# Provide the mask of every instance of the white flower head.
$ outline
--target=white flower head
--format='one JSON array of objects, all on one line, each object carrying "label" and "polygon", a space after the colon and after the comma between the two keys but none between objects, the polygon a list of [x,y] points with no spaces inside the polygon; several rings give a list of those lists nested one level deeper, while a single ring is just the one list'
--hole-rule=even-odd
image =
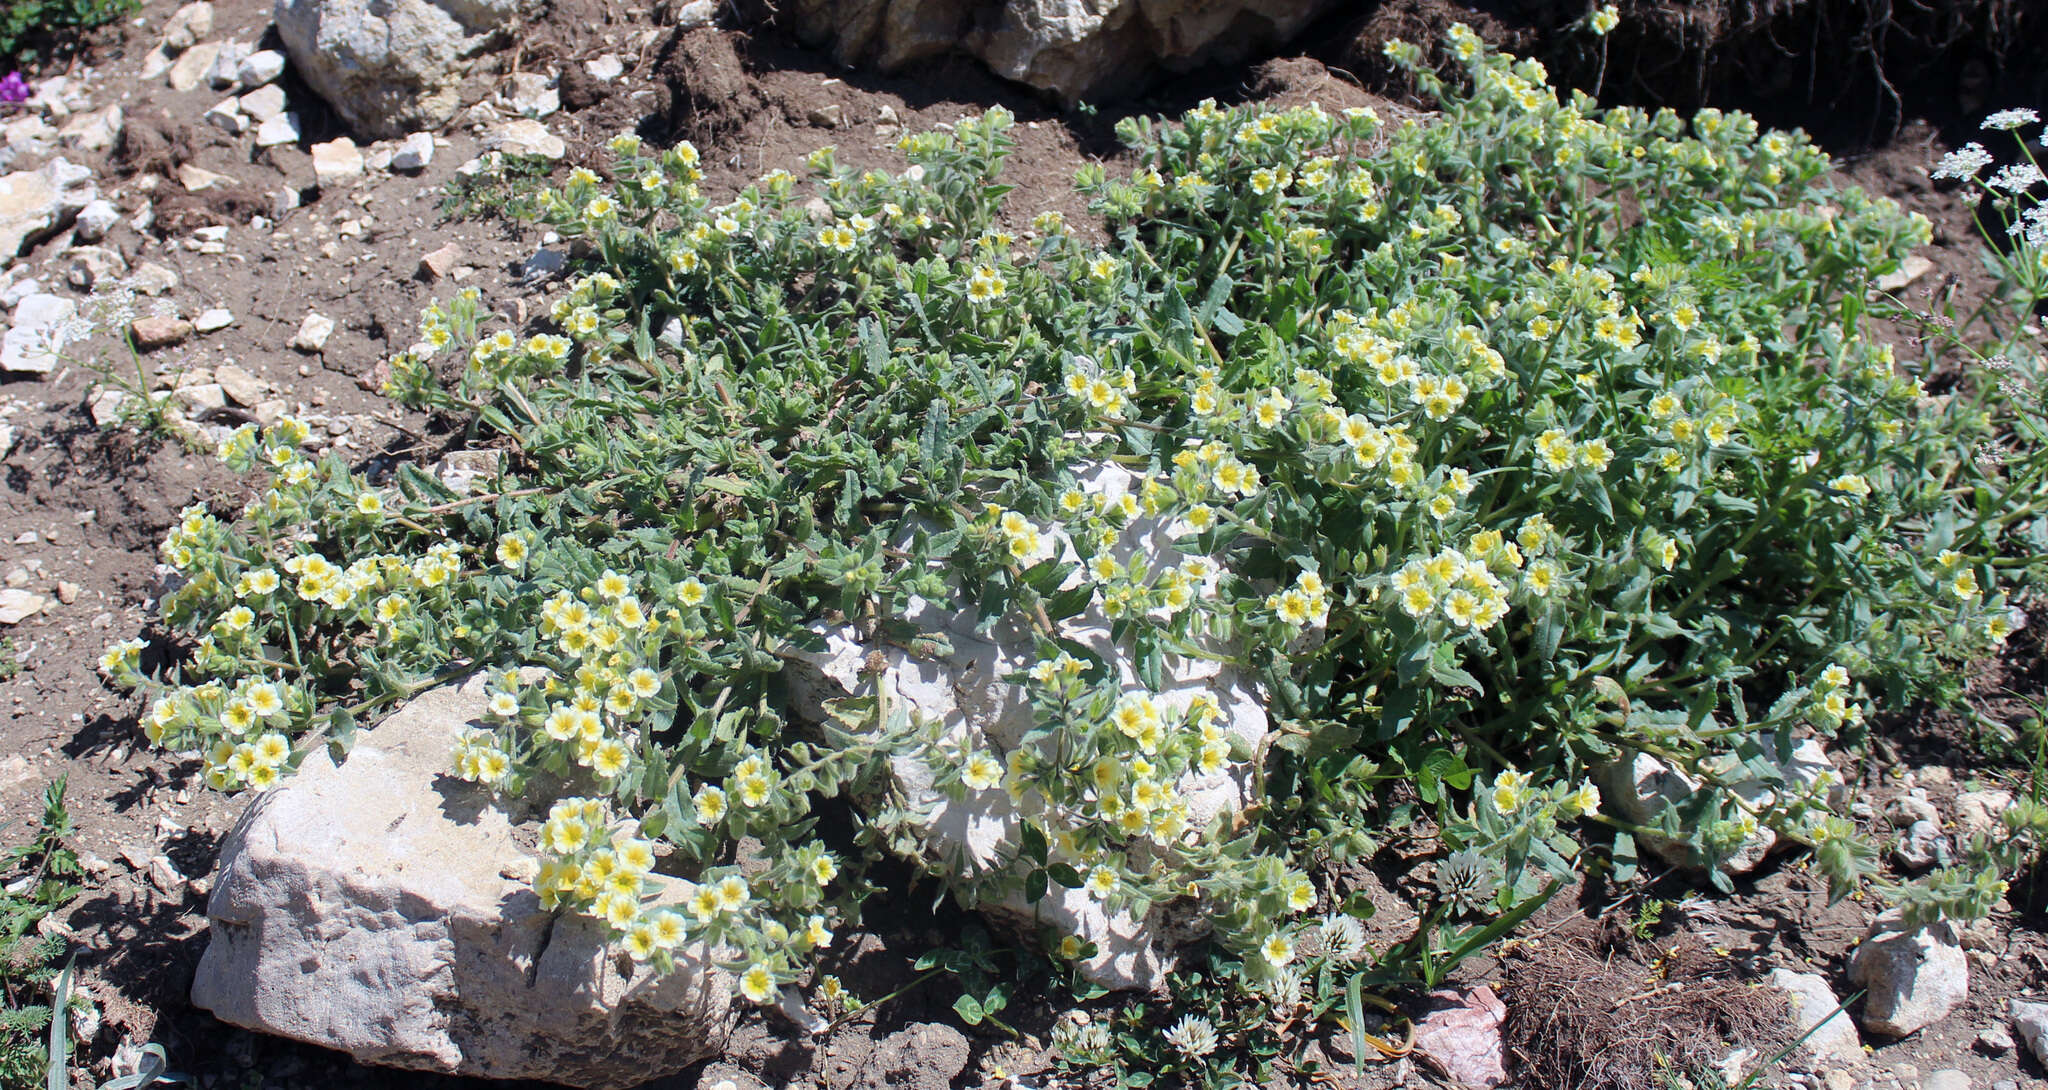
[{"label": "white flower head", "polygon": [[1994,161],[1992,155],[1979,144],[1973,142],[1946,154],[1931,173],[1931,177],[1936,180],[1972,178]]},{"label": "white flower head", "polygon": [[1982,129],[1990,131],[2010,131],[2028,124],[2038,123],[2040,119],[2038,113],[2034,109],[2021,107],[2001,110],[1988,115],[1981,124]]},{"label": "white flower head", "polygon": [[1335,960],[1348,963],[1359,961],[1366,951],[1367,943],[1363,927],[1357,919],[1344,913],[1332,913],[1321,921],[1318,930],[1326,955]]},{"label": "white flower head", "polygon": [[1164,1035],[1166,1042],[1186,1057],[1193,1059],[1207,1055],[1216,1049],[1218,1041],[1214,1026],[1208,1019],[1195,1015],[1184,1015]]},{"label": "white flower head", "polygon": [[2043,172],[2033,163],[2022,163],[2002,167],[1987,180],[1986,185],[1991,188],[2019,194],[2044,181]]}]

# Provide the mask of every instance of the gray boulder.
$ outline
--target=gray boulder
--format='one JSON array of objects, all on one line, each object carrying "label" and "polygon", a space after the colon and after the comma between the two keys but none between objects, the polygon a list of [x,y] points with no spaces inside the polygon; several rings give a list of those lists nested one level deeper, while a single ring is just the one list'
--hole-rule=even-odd
[{"label": "gray boulder", "polygon": [[828,47],[842,63],[867,63],[888,71],[956,48],[982,59],[996,74],[1048,92],[1069,103],[1134,91],[1159,70],[1184,70],[1206,62],[1239,59],[1257,49],[1285,42],[1333,5],[1333,0],[981,0],[967,4],[956,0],[797,0],[779,8],[777,18],[811,43]]},{"label": "gray boulder", "polygon": [[2014,1031],[2025,1044],[2038,1063],[2048,1065],[2048,1003],[2015,999],[2009,999],[2009,1016]]},{"label": "gray boulder", "polygon": [[208,907],[210,937],[193,985],[192,1000],[232,1024],[344,1051],[363,1063],[498,1079],[534,1079],[597,1090],[622,1090],[673,1073],[719,1051],[729,1028],[730,980],[698,949],[683,950],[675,973],[662,978],[608,950],[602,928],[586,916],[546,913],[520,870],[534,831],[514,822],[484,790],[445,774],[455,736],[484,710],[482,682],[426,692],[359,738],[348,760],[338,768],[323,750],[309,756],[294,777],[255,798],[224,845],[217,884]]},{"label": "gray boulder", "polygon": [[416,130],[439,128],[450,120],[460,106],[459,88],[469,59],[503,41],[510,26],[534,0],[277,0],[273,16],[294,70],[343,117],[357,134],[373,138],[396,138]]},{"label": "gray boulder", "polygon": [[[1651,755],[1637,752],[1603,766],[1600,771],[1602,794],[1627,820],[1653,828],[1659,825],[1666,809],[1684,806],[1701,787],[1701,780]],[[1808,738],[1797,743],[1789,754],[1771,753],[1785,786],[1796,792],[1815,791],[1839,782],[1839,775],[1818,739]],[[1720,868],[1727,873],[1740,876],[1756,869],[1780,843],[1777,834],[1769,827],[1758,827]],[[1642,834],[1638,839],[1642,846],[1666,862],[1680,866],[1698,865],[1687,842],[1660,834]],[[1731,790],[1750,806],[1761,811],[1777,803],[1777,789],[1753,778],[1736,781]],[[1715,771],[1731,776],[1738,764],[1732,756],[1724,756]],[[1759,740],[1767,748],[1775,745],[1768,737]]]},{"label": "gray boulder", "polygon": [[1849,981],[1867,990],[1860,1022],[1866,1030],[1895,1038],[1907,1036],[1948,1015],[1968,994],[1968,961],[1953,929],[1946,921],[1911,930],[1904,927],[1895,909],[1874,920],[1865,939],[1848,961]]}]

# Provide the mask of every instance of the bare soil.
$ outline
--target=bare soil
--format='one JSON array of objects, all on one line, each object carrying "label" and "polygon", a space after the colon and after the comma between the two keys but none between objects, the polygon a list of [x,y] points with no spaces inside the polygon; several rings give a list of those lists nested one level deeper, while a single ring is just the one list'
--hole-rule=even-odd
[{"label": "bare soil", "polygon": [[[193,762],[148,748],[136,726],[136,703],[104,687],[94,666],[105,645],[149,630],[156,541],[187,503],[238,510],[246,487],[204,454],[94,426],[86,410],[94,374],[78,363],[45,378],[0,385],[0,419],[16,429],[0,490],[0,571],[51,597],[47,610],[4,632],[23,668],[0,685],[0,813],[25,818],[47,782],[65,776],[92,888],[59,922],[81,950],[81,978],[104,1014],[86,1059],[106,1078],[116,1048],[155,1039],[206,1087],[481,1087],[494,1084],[364,1068],[333,1052],[224,1027],[185,998],[205,937],[204,905],[217,844],[242,807],[198,785]],[[121,101],[132,120],[120,148],[88,159],[124,210],[154,200],[158,226],[142,233],[123,224],[103,246],[175,269],[182,283],[168,298],[187,318],[212,305],[232,309],[235,325],[145,358],[155,376],[233,364],[251,371],[363,465],[433,453],[446,439],[372,392],[377,364],[408,343],[420,307],[464,285],[522,320],[542,291],[519,275],[544,236],[489,218],[448,219],[438,211],[444,187],[480,148],[477,134],[458,122],[428,170],[414,177],[377,172],[355,187],[319,192],[306,146],[340,133],[339,123],[287,74],[286,92],[305,120],[305,142],[260,153],[198,120],[220,95],[174,92],[137,69],[176,3],[148,0],[138,18],[95,35],[65,66],[94,71],[95,105]],[[1392,31],[1418,38],[1460,17],[1502,42],[1536,41],[1529,11],[1509,3],[1474,12],[1428,0],[1398,0],[1328,21],[1301,43],[1308,55],[1190,74],[1096,117],[1061,112],[961,59],[888,78],[845,70],[764,30],[670,32],[606,0],[557,0],[510,49],[488,60],[470,88],[479,99],[516,71],[562,70],[564,110],[547,121],[571,148],[564,164],[600,166],[602,141],[627,128],[660,142],[689,138],[704,150],[710,191],[724,194],[829,142],[854,166],[896,164],[895,132],[949,122],[998,102],[1018,114],[1017,148],[1004,172],[1016,226],[1047,207],[1090,222],[1070,184],[1077,167],[1118,155],[1110,130],[1118,113],[1179,109],[1201,98],[1402,108],[1373,94],[1377,42]],[[1693,877],[1669,872],[1624,889],[1583,888],[1553,904],[1505,960],[1468,963],[1461,982],[1498,982],[1509,1005],[1508,1042],[1529,1087],[1635,1086],[1592,1065],[1680,1044],[1744,1044],[1767,1053],[1782,1040],[1783,1018],[1737,993],[1778,964],[1839,976],[1876,906],[1826,900],[1823,882],[1797,862],[1771,864],[1728,898],[1700,897]],[[963,1031],[949,1009],[958,990],[934,980],[813,1042],[777,1015],[749,1011],[724,1058],[656,1086],[922,1087],[995,1086],[994,1065],[1034,1078],[1049,1065],[1044,1036],[1062,1010],[1047,1000],[1011,1012],[1024,1035]],[[1914,1088],[1933,1069],[1959,1067],[1978,1085],[2044,1085],[2033,1059],[1974,1048],[1977,1033],[2003,1023],[2005,999],[2048,986],[2043,892],[2028,885],[1971,935],[1972,998],[1948,1019],[1904,1042],[1878,1045],[1849,1086]],[[1936,225],[1932,270],[1900,296],[1926,314],[1973,307],[1988,290],[1969,207],[1927,181],[1925,167],[1955,141],[1935,120],[1878,145],[1848,140],[1839,174],[1924,212]],[[1973,784],[2023,786],[2021,760],[1955,717],[1905,716],[1884,726],[1892,763],[1866,771],[1873,829],[1889,797],[1920,785],[1939,807]],[[932,909],[932,889],[903,889],[831,966],[859,995],[881,996],[908,982],[918,954],[956,939],[965,917]],[[1427,861],[1391,849],[1369,867],[1328,877],[1339,894],[1362,890],[1381,906],[1374,941],[1398,942],[1413,923],[1398,893]],[[2044,698],[2043,647],[2030,636],[1983,670],[1979,690],[1991,715],[2018,713],[2005,688]],[[257,41],[270,21],[264,0],[216,0],[216,40]],[[1332,1075],[1321,1085],[1380,1087],[1430,1078],[1405,1061]],[[318,354],[286,347],[309,311],[335,318],[340,328]],[[450,241],[463,247],[462,272],[438,282],[419,271],[420,257]],[[230,176],[227,187],[189,195],[173,179],[185,163]],[[603,52],[625,57],[626,75],[607,84],[582,76],[582,62]],[[1628,998],[1674,980],[1711,997],[1696,1004]],[[17,262],[61,283],[60,240]],[[227,226],[222,253],[187,247],[194,227]],[[1639,939],[1633,929],[1650,903],[1672,905]],[[273,194],[300,191],[305,206],[277,214]],[[105,336],[72,354],[113,358]]]}]

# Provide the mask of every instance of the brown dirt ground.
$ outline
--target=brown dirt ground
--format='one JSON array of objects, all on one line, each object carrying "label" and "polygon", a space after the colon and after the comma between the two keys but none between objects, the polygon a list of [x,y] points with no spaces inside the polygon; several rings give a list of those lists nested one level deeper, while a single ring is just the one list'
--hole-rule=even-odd
[{"label": "brown dirt ground", "polygon": [[[147,630],[155,541],[186,503],[237,508],[245,488],[206,456],[95,429],[84,411],[92,374],[76,364],[45,380],[0,386],[0,410],[19,436],[0,490],[0,570],[22,569],[33,589],[76,593],[9,632],[23,670],[0,687],[0,813],[25,816],[47,781],[65,775],[92,888],[62,920],[81,948],[83,981],[105,1014],[89,1055],[101,1077],[117,1044],[161,1041],[178,1067],[212,1086],[484,1087],[491,1084],[363,1068],[332,1052],[224,1027],[184,998],[205,937],[203,905],[216,844],[241,807],[198,786],[193,764],[142,744],[133,701],[105,689],[94,669],[104,645]],[[235,362],[274,384],[299,411],[339,422],[359,458],[398,458],[435,445],[424,421],[396,410],[356,381],[404,343],[419,307],[453,287],[416,276],[418,257],[450,240],[464,246],[467,283],[521,315],[537,296],[517,284],[516,266],[543,242],[538,234],[487,220],[444,220],[436,210],[441,188],[479,145],[458,123],[431,168],[417,178],[381,175],[347,191],[317,194],[303,145],[257,155],[197,120],[216,95],[172,92],[134,70],[175,3],[147,0],[139,18],[96,36],[78,59],[101,72],[96,103],[123,101],[139,134],[115,162],[92,162],[128,206],[154,183],[167,226],[228,225],[227,252],[204,255],[122,225],[106,245],[177,270],[182,312],[227,305],[236,325],[147,359],[156,373]],[[599,166],[601,142],[619,129],[698,141],[719,194],[830,141],[855,166],[895,163],[885,110],[907,128],[927,127],[1000,102],[1018,114],[1018,147],[1005,173],[1017,226],[1048,206],[1088,222],[1070,179],[1083,162],[1115,156],[1110,109],[1095,117],[1063,114],[963,61],[943,61],[897,78],[852,72],[764,32],[647,33],[646,16],[601,0],[562,0],[474,79],[477,98],[513,71],[574,67],[602,51],[627,57],[627,76],[607,86],[568,80],[568,108],[548,122],[571,146],[569,161]],[[1810,965],[1836,976],[1875,909],[1853,901],[1828,906],[1819,880],[1795,862],[1773,864],[1726,899],[1689,898],[1697,884],[1672,873],[1622,891],[1583,889],[1554,903],[1533,927],[1539,940],[1504,960],[1470,963],[1461,980],[1498,982],[1509,997],[1557,967],[1537,954],[1548,940],[1582,959],[1601,947],[1599,925],[1654,897],[1679,904],[1662,931],[1712,953],[1687,962],[1693,975],[1753,979],[1773,965]],[[1059,1009],[1044,1003],[1015,1013],[1023,1039],[957,1033],[946,988],[933,983],[815,1043],[800,1040],[785,1021],[750,1012],[724,1060],[660,1084],[819,1087],[985,1085],[989,1063],[1027,1076],[1045,1067],[1043,1036]],[[2001,1021],[2006,997],[2043,991],[2048,951],[2039,934],[2043,899],[2026,890],[1974,937],[1973,994],[1963,1009],[1922,1035],[1878,1048],[1861,1073],[1876,1090],[1918,1085],[1907,1071],[1960,1066],[1978,1082],[2042,1076],[2036,1065],[1972,1051],[1975,1034]],[[1921,124],[1886,147],[1845,157],[1842,176],[1892,195],[1935,220],[1934,271],[1906,291],[1907,302],[1931,309],[1950,293],[1969,304],[1985,290],[1967,207],[1927,183],[1923,168],[1946,147],[1941,135]],[[1350,76],[1309,57],[1181,77],[1122,110],[1176,110],[1203,96],[1339,106],[1374,100]],[[882,995],[910,978],[909,961],[956,935],[960,917],[926,912],[928,888],[873,916],[907,922],[851,937],[837,971],[862,995]],[[1982,763],[1967,725],[1928,717],[1898,723],[1894,771],[1917,770],[1938,806],[1974,781],[2017,783],[2017,767]],[[1399,897],[1418,861],[1393,853],[1368,872],[1333,877],[1383,903],[1382,937],[1398,940]],[[1322,59],[1368,55],[1381,31],[1368,19],[1330,24],[1303,45]],[[216,39],[255,41],[270,19],[264,0],[216,0]],[[2017,640],[2013,656],[1986,674],[2041,693],[2041,645]],[[185,160],[237,179],[228,193],[187,196],[163,175]],[[305,356],[285,347],[308,310],[333,316],[341,325],[323,353]],[[308,145],[340,128],[288,74],[287,92],[305,114]],[[312,198],[265,230],[248,225],[286,185]],[[1423,1076],[1381,1064],[1332,1084],[1378,1087]],[[1878,806],[1911,781],[1872,770],[1868,794]],[[61,247],[52,241],[23,262],[48,262]],[[815,122],[837,106],[838,124]]]}]

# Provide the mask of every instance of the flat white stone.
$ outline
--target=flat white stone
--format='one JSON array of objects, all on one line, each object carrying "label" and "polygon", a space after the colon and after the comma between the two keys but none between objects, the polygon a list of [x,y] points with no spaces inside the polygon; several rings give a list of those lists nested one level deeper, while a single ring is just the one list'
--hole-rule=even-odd
[{"label": "flat white stone", "polygon": [[286,108],[286,97],[283,89],[273,84],[258,84],[257,89],[242,95],[236,100],[240,111],[260,124],[283,115]]},{"label": "flat white stone", "polygon": [[260,87],[271,83],[281,76],[287,63],[287,58],[283,53],[272,50],[259,50],[249,54],[241,60],[236,69],[236,79],[243,87]]},{"label": "flat white stone", "polygon": [[349,184],[361,179],[365,172],[365,161],[362,151],[350,138],[343,136],[330,141],[313,145],[311,149],[316,182],[324,188]]},{"label": "flat white stone", "polygon": [[431,164],[436,150],[433,136],[425,131],[409,134],[392,155],[390,166],[394,171],[412,172],[422,170]]},{"label": "flat white stone", "polygon": [[65,326],[76,313],[76,303],[70,298],[44,293],[27,295],[15,308],[10,326],[0,341],[0,371],[43,374],[54,370],[65,342]]},{"label": "flat white stone", "polygon": [[485,137],[486,147],[508,154],[535,156],[551,160],[561,159],[566,153],[566,146],[562,139],[552,133],[538,120],[523,118],[506,122],[490,130]]},{"label": "flat white stone", "polygon": [[268,147],[296,143],[301,139],[302,131],[299,115],[295,112],[289,112],[263,121],[258,127],[255,140],[256,147]]},{"label": "flat white stone", "polygon": [[14,625],[42,611],[48,601],[42,595],[18,588],[0,589],[0,625]]},{"label": "flat white stone", "polygon": [[303,320],[301,326],[290,343],[290,347],[302,352],[315,353],[321,351],[336,327],[332,319],[316,313],[310,313]]},{"label": "flat white stone", "polygon": [[[193,982],[192,1001],[229,1023],[340,1050],[367,1063],[493,1079],[534,1079],[593,1090],[624,1090],[676,1072],[720,1050],[730,1025],[731,981],[699,947],[679,951],[677,971],[665,977],[621,959],[588,916],[546,912],[516,865],[528,860],[534,823],[509,815],[487,792],[446,774],[457,733],[484,715],[484,684],[477,680],[426,692],[359,737],[339,768],[323,746],[308,756],[295,776],[255,797],[223,845],[218,882],[208,904],[209,940]],[[680,886],[669,882],[664,898],[680,898]]]}]

